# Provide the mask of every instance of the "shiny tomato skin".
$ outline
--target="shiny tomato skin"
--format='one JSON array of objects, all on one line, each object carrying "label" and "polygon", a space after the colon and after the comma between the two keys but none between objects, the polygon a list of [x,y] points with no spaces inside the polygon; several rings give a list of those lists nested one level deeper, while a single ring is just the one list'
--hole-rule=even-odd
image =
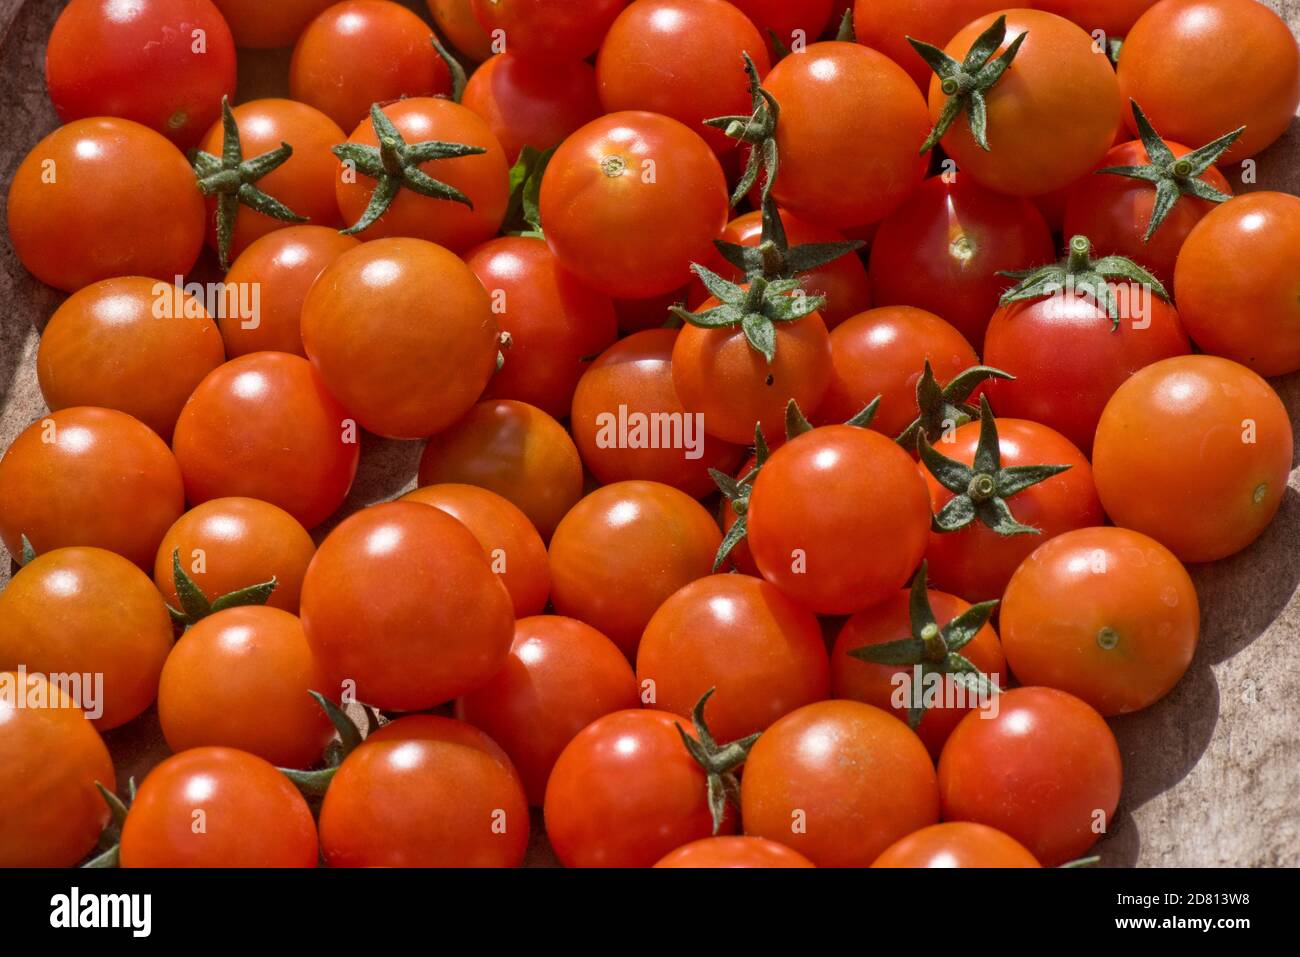
[{"label": "shiny tomato skin", "polygon": [[622,11],[604,37],[596,63],[599,96],[605,112],[641,110],[667,115],[693,128],[719,155],[737,150],[737,142],[720,130],[703,125],[703,120],[724,115],[747,115],[753,108],[743,56],[748,52],[761,79],[769,71],[770,63],[764,37],[744,13],[724,0],[636,0]]},{"label": "shiny tomato skin", "polygon": [[471,485],[447,483],[418,488],[401,497],[401,501],[413,501],[438,508],[464,524],[479,542],[493,568],[509,592],[516,617],[539,614],[547,603],[550,582],[546,546],[526,515],[512,503],[494,492]]},{"label": "shiny tomato skin", "polygon": [[487,400],[476,405],[456,424],[430,439],[419,464],[418,482],[423,485],[454,482],[478,486],[497,493],[517,506],[530,520],[544,540],[549,540],[560,520],[583,495],[582,463],[570,435],[555,419],[534,406],[512,400]]},{"label": "shiny tomato skin", "polygon": [[741,787],[742,815],[746,833],[782,843],[807,857],[818,867],[866,867],[888,846],[908,833],[939,821],[939,799],[934,767],[920,740],[901,723],[879,709],[854,701],[825,701],[802,707],[779,720],[757,741],[746,763]]},{"label": "shiny tomato skin", "polygon": [[483,62],[494,54],[493,41],[474,14],[472,0],[426,0],[426,4],[439,32],[460,53],[473,62]]},{"label": "shiny tomato skin", "polygon": [[779,843],[762,838],[744,835],[728,835],[701,839],[682,846],[671,852],[654,864],[655,868],[691,869],[734,868],[810,868],[816,866],[803,855]]},{"label": "shiny tomato skin", "polygon": [[993,828],[971,822],[953,821],[928,826],[901,839],[886,849],[870,866],[874,868],[1038,868],[1042,866],[1026,848],[1013,838]]},{"label": "shiny tomato skin", "polygon": [[502,367],[495,371],[484,392],[484,398],[514,399],[535,405],[558,419],[567,416],[577,384],[590,359],[614,343],[619,330],[611,299],[583,284],[560,264],[544,241],[539,238],[506,236],[490,240],[467,254],[464,261],[490,295],[492,311],[501,330],[510,336]]},{"label": "shiny tomato skin", "polygon": [[1176,308],[1152,294],[1120,310],[1119,328],[1093,298],[1069,290],[1049,298],[1018,302],[997,309],[989,323],[984,348],[985,363],[1016,376],[1013,380],[993,380],[985,389],[991,403],[999,414],[1038,422],[1061,433],[1085,453],[1091,450],[1097,424],[1108,400],[1129,376],[1151,363],[1192,351]]},{"label": "shiny tomato skin", "polygon": [[471,0],[474,14],[482,27],[495,41],[504,45],[502,50],[547,60],[582,60],[595,52],[615,19],[627,4],[627,0]]},{"label": "shiny tomato skin", "polygon": [[236,56],[231,32],[219,10],[208,0],[138,0],[130,5],[110,0],[73,0],[61,13],[49,37],[45,62],[46,86],[62,123],[89,117],[115,116],[141,123],[169,138],[182,150],[194,146],[211,123],[219,117],[222,96],[234,97],[236,84]]},{"label": "shiny tomato skin", "polygon": [[[842,625],[831,652],[831,690],[834,697],[856,700],[886,710],[906,723],[908,706],[896,707],[892,699],[897,692],[895,682],[897,675],[913,676],[913,667],[875,664],[852,657],[848,652],[872,645],[912,637],[907,591],[899,591],[878,604],[854,615]],[[960,652],[1002,688],[1006,685],[1006,663],[996,631],[987,623]],[[928,707],[915,731],[935,760],[953,728],[973,707]],[[968,602],[946,593],[930,590],[928,596],[938,624],[942,627],[971,607]]]},{"label": "shiny tomato skin", "polygon": [[882,222],[871,247],[870,272],[875,305],[908,305],[930,311],[956,327],[977,349],[982,343],[986,327],[1003,294],[1015,281],[998,273],[1002,271],[1030,269],[1054,261],[1055,249],[1050,230],[1033,204],[1023,198],[1000,195],[978,184],[972,176],[959,174],[951,183],[941,176],[929,178],[895,213]]},{"label": "shiny tomato skin", "polygon": [[[424,173],[463,192],[472,201],[472,208],[458,202],[424,196],[404,188],[378,220],[357,235],[363,240],[407,236],[431,241],[459,253],[496,235],[504,219],[509,195],[507,157],[487,124],[472,111],[445,98],[418,97],[393,102],[382,109],[409,145],[431,139],[480,147],[485,153],[428,161],[419,167]],[[340,167],[335,186],[338,208],[349,225],[358,221],[369,203],[375,187],[375,180]],[[349,136],[347,142],[372,147],[379,144],[371,121],[367,115]]]},{"label": "shiny tomato skin", "polygon": [[540,212],[548,244],[563,265],[589,285],[612,296],[628,299],[647,298],[679,288],[690,278],[689,265],[706,260],[728,219],[728,194],[725,176],[711,150],[699,136],[677,120],[651,113],[636,111],[609,114],[587,124],[569,136],[554,154],[543,177],[540,194]]},{"label": "shiny tomato skin", "polygon": [[220,610],[190,627],[176,644],[163,667],[158,694],[158,720],[169,747],[175,752],[208,745],[243,749],[280,767],[303,769],[317,763],[335,732],[329,718],[308,692],[315,691],[333,697],[335,693],[313,656],[297,617],[279,609],[265,606],[244,606]]},{"label": "shiny tomato skin", "polygon": [[332,228],[309,224],[285,226],[255,240],[235,259],[226,275],[225,282],[238,291],[257,289],[257,314],[229,316],[219,324],[227,356],[232,358],[260,351],[284,352],[305,357],[300,322],[303,304],[311,285],[323,269],[344,253],[359,245],[359,241]]},{"label": "shiny tomato skin", "polygon": [[308,569],[303,586],[301,617],[309,644],[326,672],[339,682],[353,680],[357,699],[386,710],[424,710],[482,686],[505,663],[515,622],[509,593],[492,570],[479,542],[465,526],[445,512],[414,502],[400,501],[370,507],[343,521],[322,543]]},{"label": "shiny tomato skin", "polygon": [[812,418],[821,425],[846,422],[879,396],[882,400],[870,427],[890,437],[898,436],[917,417],[916,386],[928,359],[937,381],[944,385],[965,370],[979,363],[974,351],[959,331],[933,313],[907,306],[887,306],[866,311],[851,318],[831,331],[832,376],[828,390]]},{"label": "shiny tomato skin", "polygon": [[[109,809],[96,788],[96,781],[111,789],[115,783],[115,771],[108,749],[90,721],[60,687],[51,686],[43,675],[28,674],[24,682],[17,673],[0,673],[0,798],[0,867],[73,867],[91,851],[110,816]],[[29,706],[34,699],[44,699],[44,707]]]},{"label": "shiny tomato skin", "polygon": [[165,601],[175,608],[182,608],[176,589],[173,568],[173,552],[179,551],[182,568],[210,601],[237,590],[275,578],[277,585],[265,604],[295,614],[298,610],[302,580],[316,546],[304,527],[289,512],[262,500],[240,497],[213,498],[187,511],[167,531],[159,545],[153,565],[153,578]]},{"label": "shiny tomato skin", "polygon": [[290,47],[313,18],[338,0],[282,0],[269,4],[261,0],[213,0],[226,20],[237,46],[241,49],[270,49]]},{"label": "shiny tomato skin", "polygon": [[[230,747],[200,747],[169,757],[150,771],[141,784],[122,830],[120,852],[121,867],[168,867],[236,868],[242,867],[313,868],[318,860],[317,830],[306,801],[287,777],[265,760]],[[201,811],[204,830],[195,829]]]},{"label": "shiny tomato skin", "polygon": [[320,110],[346,131],[365,120],[373,103],[383,104],[405,97],[424,97],[451,93],[451,74],[432,44],[432,30],[415,12],[389,0],[349,0],[326,8],[298,35],[289,69],[289,88],[293,99]]},{"label": "shiny tomato skin", "polygon": [[111,408],[130,414],[154,430],[164,441],[169,440],[181,408],[199,382],[226,359],[220,333],[198,300],[170,283],[141,277],[124,277],[100,281],[77,291],[55,310],[41,337],[37,357],[37,373],[42,395],[51,410],[80,406]]},{"label": "shiny tomato skin", "polygon": [[1004,646],[1012,669],[1021,683],[1067,690],[1108,716],[1140,710],[1162,697],[1176,684],[1190,665],[1198,640],[1200,609],[1193,581],[1174,555],[1155,540],[1125,528],[1101,527],[1069,531],[1036,549],[1011,578],[999,611]]},{"label": "shiny tomato skin", "polygon": [[897,208],[922,181],[928,161],[918,152],[930,128],[924,102],[901,68],[882,53],[853,43],[827,42],[809,45],[802,54],[785,58],[772,69],[763,86],[782,104],[776,139],[782,168],[771,193],[780,205],[809,220],[835,228],[855,227],[879,221]]},{"label": "shiny tomato skin", "polygon": [[[334,193],[338,162],[330,150],[346,138],[343,128],[323,112],[307,104],[280,98],[267,98],[242,103],[231,108],[238,126],[244,158],[250,158],[278,149],[285,141],[293,147],[293,153],[286,162],[257,180],[257,188],[285,204],[295,213],[317,226],[336,228],[343,225]],[[244,206],[238,211],[231,242],[231,256],[238,256],[255,240],[275,231],[291,227],[293,223],[269,216]],[[214,156],[221,157],[224,133],[222,121],[218,120],[207,131],[199,148]],[[206,199],[208,224],[207,243],[214,250],[218,248],[216,229],[216,198]]]},{"label": "shiny tomato skin", "polygon": [[1267,377],[1283,375],[1300,369],[1300,287],[1294,265],[1300,258],[1300,198],[1286,193],[1260,192],[1239,197],[1214,209],[1194,228],[1182,248],[1175,273],[1179,306],[1189,333],[1204,351],[1232,359]]},{"label": "shiny tomato skin", "polygon": [[998,829],[1021,843],[1043,865],[1051,868],[1083,856],[1111,821],[1120,796],[1122,772],[1118,744],[1103,718],[1085,702],[1061,690],[1024,686],[1001,694],[996,718],[973,712],[961,721],[951,735],[938,763],[939,789],[945,821],[970,821]]},{"label": "shiny tomato skin", "polygon": [[74,547],[57,549],[37,556],[17,573],[0,596],[0,670],[14,670],[21,666],[33,673],[103,675],[99,714],[87,711],[101,731],[118,727],[142,713],[156,698],[160,673],[173,645],[171,621],[151,580],[127,559],[99,548]]},{"label": "shiny tomato skin", "polygon": [[[1125,101],[1135,98],[1160,134],[1178,142],[1199,146],[1244,125],[1247,129],[1218,162],[1226,168],[1262,151],[1288,128],[1300,102],[1300,50],[1288,26],[1269,6],[1249,0],[1162,0],[1141,16],[1126,36],[1118,67],[1119,84]],[[1130,130],[1136,133],[1136,121],[1127,111],[1124,118]]]},{"label": "shiny tomato skin", "polygon": [[904,69],[923,93],[928,90],[933,71],[906,40],[910,36],[943,49],[966,23],[1005,7],[996,0],[947,0],[937,3],[932,0],[857,0],[849,4],[853,7],[853,22],[857,42],[886,54]]},{"label": "shiny tomato skin", "polygon": [[637,649],[637,680],[650,706],[688,717],[702,695],[716,688],[705,709],[709,727],[718,742],[732,741],[760,731],[798,707],[829,697],[829,667],[820,625],[814,615],[793,602],[765,580],[742,575],[716,574],[685,585],[660,605],[648,623]]},{"label": "shiny tomato skin", "polygon": [[[613,712],[594,721],[574,737],[559,755],[547,785],[544,805],[546,832],[560,861],[567,867],[650,867],[673,849],[713,834],[705,773],[686,749],[678,729],[693,735],[686,720],[665,712],[633,709]],[[723,834],[734,830],[734,816],[729,814],[723,824]]]},{"label": "shiny tomato skin", "polygon": [[911,576],[925,550],[931,517],[926,493],[911,457],[896,444],[875,431],[834,424],[804,434],[776,449],[760,471],[749,500],[748,545],[762,576],[796,601],[818,614],[848,614],[867,607],[901,587]]},{"label": "shiny tomato skin", "polygon": [[[589,366],[578,381],[571,408],[570,429],[585,466],[602,484],[638,479],[668,484],[698,499],[717,490],[708,470],[732,471],[743,455],[742,447],[707,434],[683,407],[673,384],[671,359],[679,331],[674,329],[650,329],[629,335],[609,347]],[[628,426],[626,435],[619,435],[620,409]],[[654,427],[654,422],[667,422],[668,432]]]},{"label": "shiny tomato skin", "polygon": [[472,271],[451,251],[421,239],[375,239],[343,254],[319,274],[303,304],[301,324],[304,349],[326,387],[366,430],[391,438],[419,439],[447,428],[475,404],[496,367],[498,332],[488,295]]},{"label": "shiny tomato skin", "polygon": [[[126,275],[139,275],[171,282],[192,268],[202,247],[205,225],[204,204],[185,156],[161,135],[129,120],[99,117],[73,121],[53,131],[33,147],[13,174],[7,204],[8,232],[19,260],[38,280],[69,293],[96,281]],[[58,173],[52,181],[44,181],[54,169]]]},{"label": "shiny tomato skin", "polygon": [[[1040,529],[1041,534],[999,535],[977,519],[968,526],[952,533],[930,532],[926,556],[930,580],[936,588],[974,603],[999,598],[1015,569],[1038,545],[1065,531],[1102,524],[1104,517],[1089,463],[1083,453],[1059,432],[1038,423],[1020,419],[997,419],[1001,466],[1068,464],[1071,468],[1017,493],[1006,502],[1018,522]],[[936,449],[947,457],[971,466],[981,425],[975,420],[952,432],[952,442],[937,442]],[[921,464],[921,469],[936,513],[953,497]]]},{"label": "shiny tomato skin", "polygon": [[230,360],[204,378],[183,408],[173,437],[173,449],[185,481],[185,496],[193,506],[215,498],[235,496],[258,498],[282,508],[309,530],[337,511],[349,491],[360,458],[356,424],[331,395],[307,359],[282,353],[258,352]]},{"label": "shiny tomato skin", "polygon": [[642,633],[658,607],[678,589],[709,574],[722,535],[708,510],[683,492],[656,482],[628,481],[602,487],[579,501],[561,521],[550,543],[549,556],[552,581],[552,603],[556,612],[585,622],[609,637],[629,658],[633,658]]},{"label": "shiny tomato skin", "polygon": [[79,407],[54,412],[24,429],[0,460],[0,535],[10,555],[22,555],[21,539],[25,535],[38,555],[65,546],[94,546],[119,554],[142,567],[148,567],[163,535],[184,509],[185,496],[177,461],[157,435],[133,417],[113,410]]},{"label": "shiny tomato skin", "polygon": [[501,744],[520,773],[530,805],[541,807],[550,774],[562,750],[581,730],[604,715],[640,706],[636,677],[622,652],[601,633],[577,620],[557,615],[538,615],[517,620],[509,659],[487,684],[456,701],[456,716],[483,730]]},{"label": "shiny tomato skin", "polygon": [[1102,415],[1093,451],[1097,488],[1107,513],[1116,524],[1148,535],[1167,547],[1183,562],[1213,561],[1241,550],[1257,538],[1271,522],[1286,492],[1293,454],[1293,429],[1285,407],[1270,385],[1246,367],[1218,357],[1198,355],[1167,359],[1139,371],[1115,392]]}]

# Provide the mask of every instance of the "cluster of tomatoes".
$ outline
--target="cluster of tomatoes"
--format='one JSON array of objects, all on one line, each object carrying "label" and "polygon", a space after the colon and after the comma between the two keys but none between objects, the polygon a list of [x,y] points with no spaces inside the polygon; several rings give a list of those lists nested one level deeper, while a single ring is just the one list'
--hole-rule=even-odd
[{"label": "cluster of tomatoes", "polygon": [[[1105,718],[1150,706],[1179,682],[1198,643],[1199,601],[1183,563],[1212,561],[1248,547],[1278,511],[1292,468],[1292,423],[1266,377],[1300,370],[1300,198],[1266,191],[1233,196],[1300,103],[1300,53],[1284,21],[1256,0],[1042,0],[1011,10],[986,0],[428,0],[432,20],[389,0],[72,0],[51,33],[45,79],[62,124],[32,148],[8,191],[8,237],[29,272],[68,295],[43,330],[37,372],[50,413],[24,431],[0,459],[0,537],[22,566],[0,596],[0,865],[75,865],[99,849],[124,866],[521,865],[539,806],[553,851],[566,866],[1054,866],[1080,859],[1106,830],[1121,797],[1121,755]],[[352,487],[365,432],[424,444],[416,490],[328,525]],[[122,796],[102,737],[155,705],[171,755]],[[292,47],[287,98],[232,103],[239,48]]]}]

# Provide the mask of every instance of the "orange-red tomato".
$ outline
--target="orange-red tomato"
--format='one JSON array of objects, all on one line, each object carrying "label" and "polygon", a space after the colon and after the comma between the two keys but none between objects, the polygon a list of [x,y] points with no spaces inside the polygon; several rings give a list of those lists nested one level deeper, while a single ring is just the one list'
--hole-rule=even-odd
[{"label": "orange-red tomato", "polygon": [[1107,513],[1117,525],[1137,530],[1159,541],[1184,562],[1213,561],[1244,549],[1267,528],[1286,493],[1293,452],[1293,429],[1286,409],[1275,391],[1254,372],[1227,359],[1199,355],[1165,359],[1138,372],[1116,391],[1100,418],[1093,455],[1097,489]]},{"label": "orange-red tomato", "polygon": [[72,867],[91,851],[109,818],[109,810],[95,786],[97,782],[111,789],[115,781],[114,762],[94,726],[61,687],[49,684],[44,675],[0,672],[0,867]]},{"label": "orange-red tomato", "polygon": [[37,358],[37,372],[42,394],[52,411],[80,405],[110,408],[131,414],[169,441],[180,410],[198,383],[225,360],[221,334],[198,300],[170,283],[137,276],[99,281],[74,293],[54,313],[41,336]]},{"label": "orange-red tomato", "polygon": [[222,13],[230,28],[237,46],[246,49],[266,49],[290,47],[310,21],[338,0],[278,0],[270,5],[263,0],[212,0]]},{"label": "orange-red tomato", "polygon": [[653,866],[657,868],[698,869],[725,868],[810,868],[816,866],[803,855],[779,843],[758,837],[737,835],[702,838],[682,846],[666,855]]},{"label": "orange-red tomato", "polygon": [[0,537],[11,555],[21,555],[24,535],[38,554],[66,546],[96,546],[120,554],[143,568],[149,566],[163,535],[184,509],[184,492],[177,460],[153,431],[127,414],[107,409],[80,407],[53,412],[22,431],[0,460]]},{"label": "orange-red tomato", "polygon": [[573,737],[595,720],[614,711],[639,707],[636,677],[621,651],[600,632],[574,619],[555,615],[540,615],[517,620],[510,655],[503,667],[483,686],[458,700],[456,707],[457,716],[483,730],[503,746],[521,775],[530,804],[541,807],[548,779],[560,753]]},{"label": "orange-red tomato", "polygon": [[457,50],[472,61],[483,62],[493,55],[493,41],[474,14],[472,0],[426,0],[426,4],[440,32]]},{"label": "orange-red tomato", "polygon": [[173,644],[171,620],[150,578],[127,559],[99,548],[69,547],[40,554],[18,572],[0,595],[0,670],[14,670],[22,666],[32,673],[77,675],[95,687],[83,686],[79,703],[104,731],[122,725],[144,711],[157,696],[160,672]]},{"label": "orange-red tomato", "polygon": [[901,839],[888,848],[870,865],[874,868],[1038,868],[1042,866],[1026,848],[1013,838],[993,828],[972,822],[956,821],[931,825]]},{"label": "orange-red tomato", "polygon": [[170,282],[191,270],[202,248],[205,225],[204,204],[193,173],[181,152],[161,135],[132,121],[101,117],[74,121],[48,134],[28,153],[13,175],[7,199],[8,233],[20,262],[39,280],[69,293],[98,280],[127,275],[145,276]]},{"label": "orange-red tomato", "polygon": [[745,832],[787,845],[821,867],[866,867],[895,840],[939,820],[939,798],[934,766],[919,739],[885,711],[854,701],[824,701],[799,708],[770,727],[754,746],[745,765],[741,794]]},{"label": "orange-red tomato", "polygon": [[1032,0],[1030,6],[1065,17],[1091,33],[1100,29],[1112,38],[1123,37],[1143,13],[1154,4],[1157,0]]},{"label": "orange-red tomato", "polygon": [[853,25],[858,42],[886,54],[908,73],[922,92],[928,91],[933,72],[906,39],[910,37],[944,48],[961,28],[975,19],[1006,7],[997,0],[947,0],[937,3],[932,0],[857,0],[853,5]]},{"label": "orange-red tomato", "polygon": [[[829,26],[838,24],[839,17],[831,17],[835,3],[831,0],[733,0],[733,5],[740,9],[758,28],[771,49],[773,36],[784,48],[794,51],[819,38]],[[851,5],[851,0],[844,0],[844,5]]]},{"label": "orange-red tomato", "polygon": [[626,4],[628,0],[472,0],[473,11],[483,29],[507,50],[545,59],[584,59],[596,51],[612,22]]}]

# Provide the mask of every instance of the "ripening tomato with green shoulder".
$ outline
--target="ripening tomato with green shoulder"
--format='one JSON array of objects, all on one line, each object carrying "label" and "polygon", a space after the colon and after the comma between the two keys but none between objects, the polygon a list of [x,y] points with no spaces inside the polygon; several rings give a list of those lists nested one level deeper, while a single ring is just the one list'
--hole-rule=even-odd
[{"label": "ripening tomato with green shoulder", "polygon": [[489,58],[471,74],[463,92],[461,103],[486,121],[503,148],[508,163],[514,164],[525,146],[546,150],[558,145],[570,134],[603,113],[597,90],[596,72],[590,65],[581,60],[539,61],[511,53],[503,53]]},{"label": "ripening tomato with green shoulder", "polygon": [[93,849],[111,814],[95,784],[112,788],[116,779],[111,755],[95,727],[61,686],[51,685],[44,675],[0,672],[0,867],[73,867]]},{"label": "ripening tomato with green shoulder", "polygon": [[43,330],[37,353],[37,375],[42,395],[51,410],[80,406],[111,408],[130,414],[154,430],[164,441],[169,440],[182,407],[201,379],[226,360],[221,335],[199,300],[169,282],[141,277],[124,277],[100,281],[77,291],[60,305]]},{"label": "ripening tomato with green shoulder", "polygon": [[886,849],[870,866],[877,868],[1042,868],[1036,858],[1017,840],[994,828],[968,821],[950,821],[923,828],[901,839]]},{"label": "ripening tomato with green shoulder", "polygon": [[440,34],[450,41],[457,51],[473,62],[482,63],[498,52],[493,47],[493,39],[479,22],[473,11],[473,0],[426,0],[426,4]]},{"label": "ripening tomato with green shoulder", "polygon": [[666,855],[652,866],[656,868],[692,869],[719,868],[812,868],[814,864],[801,854],[779,843],[764,838],[745,835],[725,835],[701,839],[682,846]]},{"label": "ripening tomato with green shoulder", "polygon": [[228,24],[236,45],[241,49],[275,49],[291,47],[312,19],[334,4],[338,0],[278,0],[273,4],[267,4],[260,0],[213,0]]},{"label": "ripening tomato with green shoulder", "polygon": [[27,538],[37,555],[65,546],[92,546],[114,552],[147,569],[166,531],[184,510],[185,493],[178,461],[156,433],[131,416],[111,409],[77,407],[53,412],[22,431],[0,459],[0,536],[11,556],[23,555],[22,538]]},{"label": "ripening tomato with green shoulder", "polygon": [[907,0],[850,0],[844,5],[853,7],[853,24],[857,42],[885,54],[904,69],[923,93],[928,90],[933,72],[907,40],[911,37],[942,48],[966,25],[977,18],[1004,8],[997,0]]},{"label": "ripening tomato with green shoulder", "polygon": [[595,53],[614,20],[627,4],[628,0],[471,0],[474,14],[482,28],[495,39],[499,36],[506,52],[513,52],[544,60],[582,60]]},{"label": "ripening tomato with green shoulder", "polygon": [[[119,860],[123,868],[247,868],[251,867],[312,868],[318,864],[318,838],[311,810],[293,783],[269,762],[249,753],[226,747],[199,747],[171,756],[154,767],[141,783],[122,828]],[[202,829],[195,827],[201,813]]]}]

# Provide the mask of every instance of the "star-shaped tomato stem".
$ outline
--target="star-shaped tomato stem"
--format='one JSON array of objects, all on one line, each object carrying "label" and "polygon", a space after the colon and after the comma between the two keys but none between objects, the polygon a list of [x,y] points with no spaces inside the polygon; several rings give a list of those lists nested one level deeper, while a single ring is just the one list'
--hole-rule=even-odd
[{"label": "star-shaped tomato stem", "polygon": [[751,95],[752,111],[749,115],[727,115],[704,120],[704,124],[721,130],[728,136],[751,146],[745,168],[732,194],[731,205],[735,206],[757,182],[760,172],[765,176],[761,194],[766,200],[779,169],[779,159],[776,142],[776,130],[780,109],[778,101],[763,88],[756,68],[748,53],[742,53],[745,69],[749,79],[749,90]]},{"label": "star-shaped tomato stem", "polygon": [[918,380],[915,392],[919,414],[899,435],[895,441],[910,451],[916,447],[917,432],[923,432],[931,442],[937,441],[946,432],[978,418],[979,409],[967,401],[976,387],[990,379],[1013,380],[1014,376],[1002,370],[982,365],[970,367],[951,380],[946,386],[939,386],[927,357],[922,374]]},{"label": "star-shaped tomato stem", "polygon": [[175,548],[172,555],[172,567],[173,581],[181,607],[177,609],[168,604],[167,609],[173,620],[184,627],[189,627],[205,617],[228,608],[244,606],[265,605],[278,585],[276,577],[235,590],[210,601],[181,565],[180,550]]},{"label": "star-shaped tomato stem", "polygon": [[739,808],[740,798],[739,780],[734,770],[745,762],[761,731],[724,745],[719,745],[710,732],[704,717],[706,703],[717,689],[711,687],[697,702],[692,712],[695,737],[688,734],[680,725],[676,726],[687,750],[706,773],[708,801],[713,823],[713,834],[717,835],[725,818],[726,808],[729,801]]}]

